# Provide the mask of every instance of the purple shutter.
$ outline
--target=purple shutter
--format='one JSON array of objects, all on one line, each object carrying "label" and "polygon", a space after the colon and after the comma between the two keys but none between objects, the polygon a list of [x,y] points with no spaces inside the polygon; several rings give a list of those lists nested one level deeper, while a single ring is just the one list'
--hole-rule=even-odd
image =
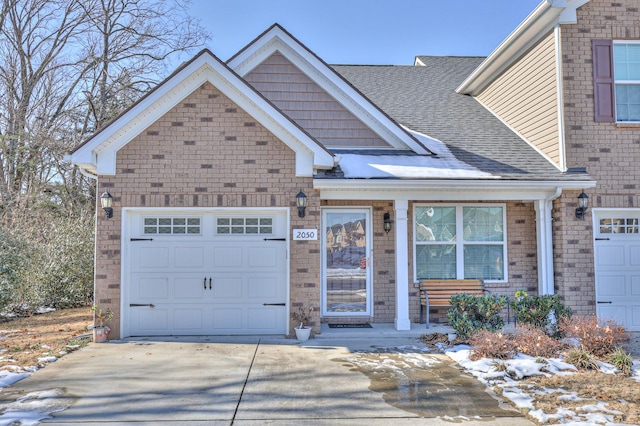
[{"label": "purple shutter", "polygon": [[594,90],[594,103],[595,115],[594,117],[596,122],[615,122],[614,87],[613,64],[613,45],[612,40],[592,40],[593,66]]}]

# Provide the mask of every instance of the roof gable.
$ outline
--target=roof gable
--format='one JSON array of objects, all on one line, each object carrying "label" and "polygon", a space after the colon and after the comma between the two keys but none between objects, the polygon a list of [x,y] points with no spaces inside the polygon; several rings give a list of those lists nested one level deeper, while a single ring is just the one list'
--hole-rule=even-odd
[{"label": "roof gable", "polygon": [[391,146],[300,70],[279,52],[275,52],[246,75],[244,79],[272,102],[281,110],[329,149],[359,148],[384,149],[394,149]]},{"label": "roof gable", "polygon": [[69,157],[72,162],[86,171],[100,175],[114,175],[116,171],[116,156],[118,151],[204,83],[209,82],[264,126],[296,153],[296,174],[302,176],[312,176],[315,169],[330,168],[334,166],[334,156],[306,132],[285,115],[208,50],[203,50],[190,61],[181,67],[152,91],[123,113],[111,123],[73,151]]},{"label": "roof gable", "polygon": [[279,25],[275,24],[226,62],[235,72],[244,77],[274,54],[278,52],[304,74],[388,144],[392,149],[411,150],[419,154],[427,155],[434,154],[418,140],[408,133],[402,127],[368,99],[352,85],[338,74],[329,66]]}]

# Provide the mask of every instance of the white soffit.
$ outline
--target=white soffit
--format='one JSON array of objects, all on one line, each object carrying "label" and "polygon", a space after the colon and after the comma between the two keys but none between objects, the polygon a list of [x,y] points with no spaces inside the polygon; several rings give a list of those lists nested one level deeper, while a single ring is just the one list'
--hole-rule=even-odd
[{"label": "white soffit", "polygon": [[116,153],[134,138],[178,104],[205,82],[209,82],[296,152],[296,173],[300,176],[312,176],[315,168],[332,168],[334,164],[334,156],[285,116],[212,54],[208,51],[203,51],[190,62],[164,82],[70,155],[71,162],[99,175],[116,175]]},{"label": "white soffit", "polygon": [[374,105],[325,63],[277,24],[268,30],[233,57],[226,64],[243,77],[277,51],[290,61],[312,80],[333,97],[342,105],[370,128],[384,140],[396,149],[410,149],[417,153],[425,155],[433,154],[417,140],[407,133],[395,122]]}]

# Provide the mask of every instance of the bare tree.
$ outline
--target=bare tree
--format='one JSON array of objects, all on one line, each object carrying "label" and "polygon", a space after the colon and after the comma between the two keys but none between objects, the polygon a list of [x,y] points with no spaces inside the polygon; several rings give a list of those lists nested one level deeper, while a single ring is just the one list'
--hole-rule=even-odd
[{"label": "bare tree", "polygon": [[88,57],[94,58],[97,63],[86,80],[85,94],[90,105],[90,130],[100,129],[126,106],[138,98],[158,82],[158,77],[166,74],[166,60],[169,56],[203,45],[209,36],[200,26],[198,21],[186,15],[186,1],[129,0],[97,0],[91,9],[86,6],[85,10],[92,26],[91,35],[85,42]]},{"label": "bare tree", "polygon": [[165,68],[168,57],[204,44],[209,37],[196,20],[187,16],[185,0],[3,0],[0,15],[0,218],[16,210],[24,210],[32,206],[34,202],[67,207],[84,204],[94,196],[85,178],[62,160],[65,153],[87,136],[99,129],[147,91],[166,74]]}]

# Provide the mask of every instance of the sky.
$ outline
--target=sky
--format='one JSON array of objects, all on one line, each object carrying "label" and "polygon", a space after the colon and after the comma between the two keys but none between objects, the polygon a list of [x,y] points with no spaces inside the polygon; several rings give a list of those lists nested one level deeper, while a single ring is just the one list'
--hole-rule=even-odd
[{"label": "sky", "polygon": [[206,46],[216,55],[225,61],[276,22],[329,64],[375,64],[412,65],[416,55],[457,56],[488,56],[543,0],[249,0],[192,0],[189,14],[200,19],[213,37]]}]

